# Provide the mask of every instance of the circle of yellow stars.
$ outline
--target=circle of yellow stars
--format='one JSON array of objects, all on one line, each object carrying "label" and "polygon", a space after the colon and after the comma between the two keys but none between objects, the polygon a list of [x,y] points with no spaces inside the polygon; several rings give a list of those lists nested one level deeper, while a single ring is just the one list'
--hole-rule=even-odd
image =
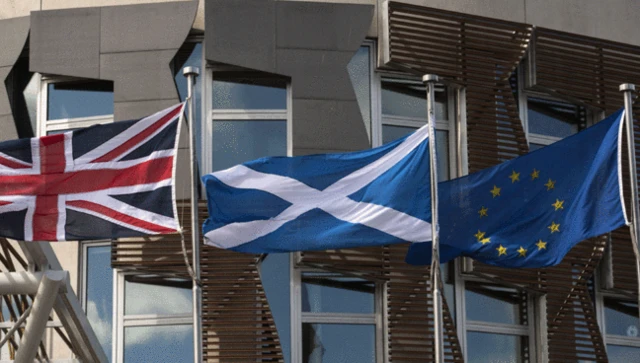
[{"label": "circle of yellow stars", "polygon": [[[484,246],[491,242],[491,238],[487,236],[485,232],[480,230],[473,236]],[[511,180],[511,184],[519,182],[521,173],[513,169],[508,178]],[[547,227],[551,234],[560,232],[560,224],[554,221]],[[554,211],[564,210],[564,200],[556,199],[555,203],[551,205],[554,209]],[[500,197],[501,189],[495,183],[490,191],[493,198]],[[547,191],[552,191],[555,187],[556,181],[550,178],[549,178],[544,185]],[[537,251],[546,250],[547,248],[547,242],[540,239],[535,244]],[[501,244],[496,249],[498,257],[507,255],[508,248]],[[489,209],[483,206],[478,210],[479,218],[488,217]],[[526,257],[528,252],[522,245],[515,251],[518,253],[518,257]],[[540,178],[540,171],[534,168],[530,175],[532,181]]]}]

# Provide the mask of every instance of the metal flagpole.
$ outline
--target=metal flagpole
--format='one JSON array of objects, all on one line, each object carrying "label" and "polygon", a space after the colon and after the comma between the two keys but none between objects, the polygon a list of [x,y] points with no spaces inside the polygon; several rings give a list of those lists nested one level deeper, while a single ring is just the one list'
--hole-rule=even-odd
[{"label": "metal flagpole", "polygon": [[193,314],[194,362],[201,363],[203,358],[202,321],[201,311],[202,301],[202,293],[200,285],[200,230],[198,212],[198,190],[199,182],[197,176],[197,163],[195,145],[196,143],[194,109],[195,88],[196,78],[199,74],[199,67],[185,67],[182,74],[187,78],[188,84],[188,121],[190,142],[191,190],[191,222],[192,244],[192,267],[194,272],[193,281]]},{"label": "metal flagpole", "polygon": [[629,164],[631,187],[631,206],[632,212],[631,235],[633,248],[636,259],[636,269],[638,281],[639,303],[640,310],[640,248],[639,244],[640,238],[640,208],[638,196],[638,178],[636,168],[636,161],[632,107],[633,101],[633,94],[635,91],[635,85],[630,83],[620,84],[620,91],[624,94],[625,113],[626,133],[629,158]]},{"label": "metal flagpole", "polygon": [[433,303],[434,325],[434,363],[444,363],[443,321],[442,314],[442,296],[440,286],[439,238],[438,209],[438,196],[437,185],[438,181],[437,170],[436,145],[435,122],[435,87],[438,80],[438,75],[428,74],[423,76],[422,80],[427,89],[427,104],[429,137],[431,201],[432,221],[432,247],[431,284]]}]

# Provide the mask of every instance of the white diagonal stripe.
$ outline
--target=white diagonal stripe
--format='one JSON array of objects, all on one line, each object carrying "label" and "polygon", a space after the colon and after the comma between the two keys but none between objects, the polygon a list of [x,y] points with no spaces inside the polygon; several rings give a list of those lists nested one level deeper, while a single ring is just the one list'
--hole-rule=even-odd
[{"label": "white diagonal stripe", "polygon": [[209,243],[223,248],[232,248],[273,232],[286,223],[315,208],[319,208],[339,219],[356,224],[362,224],[410,242],[424,242],[431,239],[431,225],[423,220],[385,206],[351,200],[347,196],[363,188],[387,171],[406,156],[428,137],[427,128],[423,127],[411,135],[395,148],[374,162],[349,174],[322,191],[313,188],[292,178],[259,172],[242,165],[212,174],[220,181],[235,188],[264,190],[293,204],[275,217],[268,220],[232,223],[208,232],[205,237]]}]

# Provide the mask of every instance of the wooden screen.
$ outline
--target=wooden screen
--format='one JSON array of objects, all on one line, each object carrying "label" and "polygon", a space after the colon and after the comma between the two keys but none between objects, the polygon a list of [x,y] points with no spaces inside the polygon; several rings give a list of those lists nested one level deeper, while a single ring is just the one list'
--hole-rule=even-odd
[{"label": "wooden screen", "polygon": [[[201,276],[203,300],[202,308],[203,322],[203,358],[209,362],[283,362],[284,360],[275,324],[257,268],[258,256],[233,252],[201,245]],[[156,275],[169,278],[176,277],[189,278],[182,252],[181,239],[179,233],[157,237],[121,239],[112,243],[112,266],[121,270]],[[188,201],[179,201],[178,208],[180,223],[183,227],[188,257],[191,262],[190,208]],[[200,226],[207,216],[206,205],[202,201],[199,206]]]}]

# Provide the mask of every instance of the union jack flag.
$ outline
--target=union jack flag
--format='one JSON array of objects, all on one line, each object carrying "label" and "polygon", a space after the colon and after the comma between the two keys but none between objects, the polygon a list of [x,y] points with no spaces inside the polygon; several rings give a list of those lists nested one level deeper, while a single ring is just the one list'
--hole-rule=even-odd
[{"label": "union jack flag", "polygon": [[183,102],[140,120],[117,122],[37,138],[14,140],[0,143],[0,236],[27,241],[52,241],[118,238],[174,232],[178,229],[174,193],[174,178],[179,127],[184,107]]}]

